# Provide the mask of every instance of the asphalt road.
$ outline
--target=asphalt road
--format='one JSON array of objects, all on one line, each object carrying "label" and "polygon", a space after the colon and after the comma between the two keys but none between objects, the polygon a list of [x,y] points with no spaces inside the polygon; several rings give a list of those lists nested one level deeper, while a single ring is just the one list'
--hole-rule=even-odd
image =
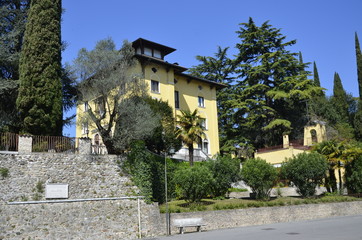
[{"label": "asphalt road", "polygon": [[191,227],[186,230],[190,232],[182,235],[175,235],[166,237],[152,238],[148,240],[220,240],[260,240],[264,239],[271,240],[362,240],[362,215],[356,215],[358,216],[338,217],[325,219],[273,224],[227,229],[200,232],[192,232]]}]

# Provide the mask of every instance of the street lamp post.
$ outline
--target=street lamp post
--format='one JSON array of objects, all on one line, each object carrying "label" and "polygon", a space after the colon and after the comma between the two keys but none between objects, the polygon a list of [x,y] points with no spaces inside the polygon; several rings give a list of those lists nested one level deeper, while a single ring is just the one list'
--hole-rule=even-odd
[{"label": "street lamp post", "polygon": [[[169,235],[170,235],[170,217],[168,207],[168,191],[167,184],[168,180],[167,175],[167,151],[165,151],[165,155],[164,158],[165,162],[164,166],[165,176],[165,198],[166,214],[166,234]],[[175,153],[174,152],[174,149],[171,148],[169,152],[171,154]]]}]

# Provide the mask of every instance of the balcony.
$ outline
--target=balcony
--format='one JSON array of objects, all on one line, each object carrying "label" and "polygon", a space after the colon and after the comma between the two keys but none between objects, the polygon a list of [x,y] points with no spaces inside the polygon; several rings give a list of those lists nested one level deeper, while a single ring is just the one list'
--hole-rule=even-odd
[{"label": "balcony", "polygon": [[[189,153],[188,148],[181,148],[180,150],[170,157],[172,158],[184,161],[188,161],[189,159]],[[206,153],[199,148],[195,148],[194,151],[194,161],[205,161],[209,159],[211,159],[210,158],[207,153]]]}]

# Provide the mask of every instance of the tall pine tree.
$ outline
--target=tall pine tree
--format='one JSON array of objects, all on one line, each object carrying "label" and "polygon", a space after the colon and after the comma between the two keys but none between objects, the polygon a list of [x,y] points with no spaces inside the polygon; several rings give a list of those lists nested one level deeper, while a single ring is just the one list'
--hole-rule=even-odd
[{"label": "tall pine tree", "polygon": [[282,135],[293,131],[293,137],[298,137],[307,121],[305,100],[309,99],[322,90],[314,85],[311,80],[307,80],[306,64],[302,63],[298,60],[298,54],[288,51],[287,48],[295,44],[295,40],[289,41],[285,41],[286,37],[281,34],[280,29],[274,28],[265,21],[259,28],[250,17],[249,23],[243,23],[237,32],[241,43],[237,44],[239,52],[237,56],[239,79],[236,85],[238,93],[238,104],[235,108],[235,121],[239,124],[240,134],[248,137],[248,141],[258,148],[267,145],[271,145],[280,144]]},{"label": "tall pine tree", "polygon": [[19,59],[25,27],[25,24],[27,16],[27,11],[30,5],[30,0],[2,0],[0,3],[0,131],[7,131],[18,132],[19,121],[16,109],[16,102],[18,86],[19,72]]},{"label": "tall pine tree", "polygon": [[32,0],[27,20],[23,46],[20,59],[20,84],[17,102],[18,109],[23,126],[22,131],[27,133],[41,135],[61,135],[62,131],[62,95],[61,72],[61,0]]}]

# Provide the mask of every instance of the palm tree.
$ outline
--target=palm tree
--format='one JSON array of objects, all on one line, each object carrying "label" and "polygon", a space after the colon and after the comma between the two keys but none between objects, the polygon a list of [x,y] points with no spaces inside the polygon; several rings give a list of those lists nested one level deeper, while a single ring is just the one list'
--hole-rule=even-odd
[{"label": "palm tree", "polygon": [[188,110],[181,110],[181,115],[178,115],[178,120],[177,122],[178,128],[176,132],[176,137],[183,141],[184,144],[188,147],[189,155],[189,160],[190,166],[193,166],[193,162],[194,144],[199,142],[205,137],[204,128],[202,125],[202,120],[203,120],[198,114],[198,112],[196,108],[193,112],[192,112]]},{"label": "palm tree", "polygon": [[331,191],[336,191],[336,184],[335,169],[338,169],[339,185],[339,189],[341,192],[343,187],[342,184],[342,178],[341,169],[344,165],[346,162],[346,157],[344,156],[344,152],[348,149],[348,145],[344,142],[338,142],[334,140],[329,140],[331,141],[325,141],[318,144],[314,146],[314,151],[315,151],[325,156],[329,163],[329,172],[330,180],[329,182],[331,189],[332,187]]}]

